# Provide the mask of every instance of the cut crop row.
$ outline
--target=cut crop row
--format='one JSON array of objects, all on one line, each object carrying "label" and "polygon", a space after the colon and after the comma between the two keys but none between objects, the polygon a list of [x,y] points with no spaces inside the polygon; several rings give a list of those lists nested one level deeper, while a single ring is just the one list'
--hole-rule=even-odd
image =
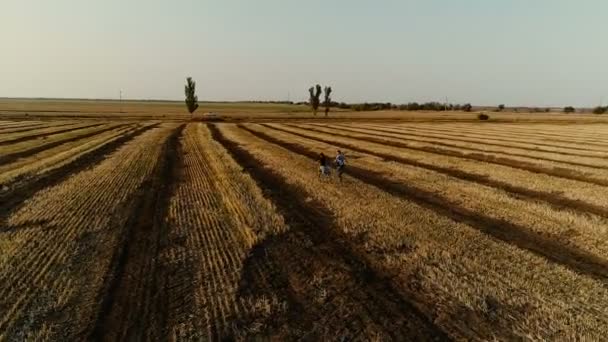
[{"label": "cut crop row", "polygon": [[[151,174],[161,147],[157,142],[165,138],[170,130],[159,128],[146,133],[121,148],[94,168],[79,173],[56,185],[38,192],[24,205],[8,217],[0,234],[3,248],[0,258],[0,275],[5,281],[0,287],[0,294],[3,299],[0,321],[0,330],[5,338],[12,339],[22,336],[56,340],[77,339],[78,334],[89,324],[92,314],[97,306],[96,299],[107,265],[119,239],[120,231],[116,228],[122,226],[132,205],[132,195]],[[40,336],[35,332],[45,332],[46,336]]]},{"label": "cut crop row", "polygon": [[348,138],[402,149],[428,153],[442,156],[459,158],[506,166],[535,173],[540,173],[556,177],[584,182],[597,185],[608,186],[608,180],[602,177],[591,176],[584,172],[574,169],[570,169],[562,168],[519,160],[491,155],[478,153],[468,153],[456,150],[452,150],[430,146],[423,146],[373,137],[357,136],[313,128],[298,128],[309,134],[318,133],[330,136]]},{"label": "cut crop row", "polygon": [[[479,231],[481,221],[466,222],[478,225],[475,229],[436,212],[425,205],[414,204],[420,197],[398,192],[405,190],[401,185],[373,178],[373,172],[364,171],[360,180],[347,177],[342,184],[320,183],[316,179],[316,166],[312,160],[318,153],[287,142],[278,142],[270,137],[239,130],[230,125],[220,125],[223,134],[242,145],[269,169],[279,173],[290,183],[298,184],[305,190],[307,201],[318,201],[328,208],[351,243],[363,249],[374,268],[386,269],[392,279],[419,310],[434,318],[434,322],[455,338],[487,339],[492,336],[507,339],[536,332],[540,336],[550,336],[562,327],[569,326],[568,336],[597,336],[608,321],[589,321],[595,317],[606,317],[604,307],[595,301],[607,301],[606,293],[601,283],[573,272],[555,263],[547,263],[545,258],[488,237],[486,232]],[[573,300],[570,290],[585,288]],[[584,311],[572,315],[569,309],[585,307]],[[555,290],[556,278],[563,285]],[[522,307],[520,303],[528,303],[531,307]]]}]

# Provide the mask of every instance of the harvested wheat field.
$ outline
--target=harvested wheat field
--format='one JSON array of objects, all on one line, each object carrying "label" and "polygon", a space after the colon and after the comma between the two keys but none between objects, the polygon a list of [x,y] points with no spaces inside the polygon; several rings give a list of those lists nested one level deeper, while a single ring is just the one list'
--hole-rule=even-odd
[{"label": "harvested wheat field", "polygon": [[[451,122],[388,123],[376,122],[307,122],[229,123],[71,120],[55,121],[0,121],[0,341],[40,340],[173,341],[268,340],[376,340],[602,340],[608,328],[608,124],[489,123]],[[347,165],[341,183],[335,174],[318,178],[318,153],[334,156],[338,148],[346,153]]]}]

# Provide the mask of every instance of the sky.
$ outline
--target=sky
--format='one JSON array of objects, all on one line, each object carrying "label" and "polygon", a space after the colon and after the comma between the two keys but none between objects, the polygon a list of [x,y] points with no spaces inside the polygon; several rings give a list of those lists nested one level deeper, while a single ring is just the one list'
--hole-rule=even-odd
[{"label": "sky", "polygon": [[185,78],[190,75],[196,80],[199,100],[307,100],[307,88],[316,83],[333,86],[333,100],[348,102],[405,102],[445,101],[480,105],[591,106],[608,103],[608,19],[608,1],[604,0],[282,0],[52,0],[0,0],[0,97],[118,98],[122,89],[123,98],[182,100]]}]

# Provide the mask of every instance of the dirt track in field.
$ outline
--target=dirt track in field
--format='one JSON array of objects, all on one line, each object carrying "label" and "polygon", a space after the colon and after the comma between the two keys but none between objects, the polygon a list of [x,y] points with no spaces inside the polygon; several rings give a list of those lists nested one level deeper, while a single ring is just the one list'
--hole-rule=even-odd
[{"label": "dirt track in field", "polygon": [[[466,224],[496,238],[524,249],[543,257],[550,261],[566,266],[576,272],[587,275],[608,283],[608,261],[597,256],[560,242],[560,237],[542,236],[525,227],[506,221],[489,217],[462,207],[455,203],[450,203],[447,199],[406,184],[393,182],[380,173],[352,166],[346,169],[347,174],[364,182],[377,187],[387,192],[412,201],[430,209],[441,215]],[[297,144],[292,144],[240,125],[239,127],[268,142],[285,148],[293,152],[315,160],[317,156],[316,152]]]}]

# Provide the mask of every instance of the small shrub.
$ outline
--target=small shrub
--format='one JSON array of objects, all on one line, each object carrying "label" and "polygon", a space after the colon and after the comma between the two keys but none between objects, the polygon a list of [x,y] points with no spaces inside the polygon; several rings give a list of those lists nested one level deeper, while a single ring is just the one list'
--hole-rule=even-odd
[{"label": "small shrub", "polygon": [[565,112],[563,113],[574,113],[576,111],[574,107],[570,106],[566,106],[568,107],[565,107],[563,111]]},{"label": "small shrub", "polygon": [[477,114],[479,115],[477,116],[479,120],[484,121],[490,120],[488,119],[490,118],[487,114],[483,113],[479,113],[481,114]]}]

